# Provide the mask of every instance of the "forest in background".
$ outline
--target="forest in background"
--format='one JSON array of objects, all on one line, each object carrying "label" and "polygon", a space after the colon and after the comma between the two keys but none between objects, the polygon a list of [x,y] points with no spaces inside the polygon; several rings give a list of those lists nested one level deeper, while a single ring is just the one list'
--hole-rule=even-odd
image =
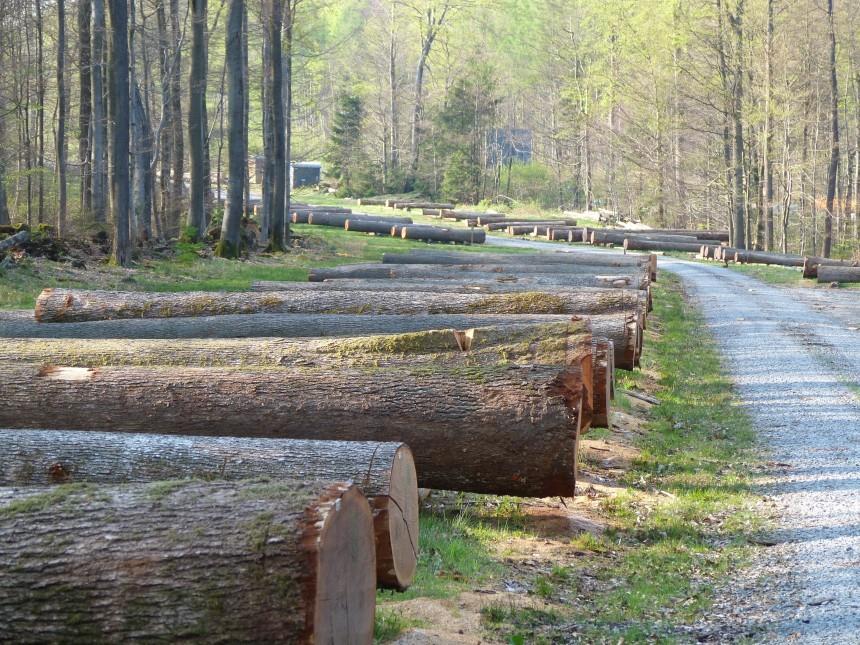
[{"label": "forest in background", "polygon": [[[106,228],[113,236],[117,262],[126,264],[136,243],[180,235],[197,238],[213,225],[220,227],[230,256],[238,245],[239,215],[252,216],[251,202],[261,200],[256,216],[262,242],[283,249],[289,236],[287,170],[290,160],[320,160],[342,196],[417,192],[462,203],[529,204],[545,209],[596,210],[662,227],[729,227],[735,247],[843,256],[857,250],[860,158],[860,15],[853,0],[263,0],[6,0],[0,7],[0,222],[50,223],[62,235]],[[498,146],[511,131],[528,133],[529,162],[515,161]],[[236,177],[233,217],[221,206],[228,193],[226,177]],[[251,183],[246,168],[262,156],[262,184]]]}]

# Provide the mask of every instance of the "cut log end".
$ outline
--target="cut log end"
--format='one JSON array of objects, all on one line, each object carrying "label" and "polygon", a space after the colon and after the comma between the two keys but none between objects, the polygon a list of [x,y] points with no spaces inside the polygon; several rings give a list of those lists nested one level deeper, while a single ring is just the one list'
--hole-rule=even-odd
[{"label": "cut log end", "polygon": [[375,543],[371,532],[365,528],[373,522],[366,500],[356,486],[344,491],[343,486],[335,486],[331,488],[328,506],[318,538],[319,544],[317,554],[318,580],[314,602],[314,643],[370,643],[373,639],[376,591],[375,568]]},{"label": "cut log end", "polygon": [[384,587],[405,590],[413,581],[418,562],[419,502],[417,494],[417,475],[412,454],[409,448],[404,445],[397,450],[392,464],[388,496],[381,496],[375,500],[375,531],[379,542],[377,548],[377,570],[378,582]]}]

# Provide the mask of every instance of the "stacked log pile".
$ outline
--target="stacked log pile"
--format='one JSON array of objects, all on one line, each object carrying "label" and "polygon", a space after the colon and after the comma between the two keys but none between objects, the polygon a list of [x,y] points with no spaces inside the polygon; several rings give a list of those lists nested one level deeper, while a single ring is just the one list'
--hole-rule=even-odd
[{"label": "stacked log pile", "polygon": [[[601,253],[505,254],[417,251],[384,257],[382,263],[313,270],[307,283],[259,282],[246,292],[147,293],[45,289],[29,317],[0,315],[0,387],[0,531],[4,561],[21,558],[8,589],[28,584],[51,557],[50,541],[85,512],[88,524],[65,556],[51,562],[51,585],[98,560],[100,573],[80,575],[71,595],[89,599],[81,616],[103,636],[127,639],[126,624],[152,640],[193,631],[213,593],[207,575],[223,580],[209,628],[236,640],[252,640],[285,629],[300,642],[371,642],[376,585],[401,590],[411,585],[418,559],[418,486],[480,493],[535,496],[570,496],[575,492],[579,437],[591,427],[610,425],[615,369],[634,369],[639,363],[655,268],[652,257]],[[73,640],[77,606],[60,593],[19,602],[0,591],[0,630],[24,636],[38,623],[53,640]],[[358,222],[351,213],[308,210],[308,220]],[[169,562],[178,551],[197,554],[179,576],[171,576]],[[158,608],[182,586],[182,600],[163,612]],[[258,599],[285,588],[290,590],[267,603]],[[98,536],[121,533],[115,544]],[[266,563],[256,572],[262,549]],[[476,225],[463,233],[485,232]]]}]

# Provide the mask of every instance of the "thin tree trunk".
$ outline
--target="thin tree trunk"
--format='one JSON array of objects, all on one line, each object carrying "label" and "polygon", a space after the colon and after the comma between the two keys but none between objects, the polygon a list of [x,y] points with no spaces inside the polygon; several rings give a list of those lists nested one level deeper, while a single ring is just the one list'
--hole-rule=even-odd
[{"label": "thin tree trunk", "polygon": [[244,115],[246,87],[243,70],[242,39],[244,0],[230,0],[229,12],[227,21],[225,50],[228,91],[229,127],[228,139],[229,151],[229,182],[227,204],[223,218],[220,241],[215,253],[222,257],[237,257],[240,251],[240,226],[243,213],[243,194],[244,190],[243,169],[247,169],[247,161],[244,155],[246,144],[244,140]]},{"label": "thin tree trunk", "polygon": [[284,34],[284,88],[285,96],[284,100],[285,112],[285,168],[284,225],[283,242],[284,248],[289,244],[290,236],[290,221],[289,214],[291,201],[292,177],[291,147],[292,141],[292,81],[293,59],[293,37],[296,14],[299,0],[286,0],[287,13]]},{"label": "thin tree trunk", "polygon": [[169,224],[171,231],[179,231],[184,199],[184,137],[182,119],[181,90],[181,36],[179,24],[179,0],[170,0],[171,48],[171,85],[170,94],[173,132],[172,139],[173,149],[171,157],[173,165],[171,191]]},{"label": "thin tree trunk", "polygon": [[192,45],[188,126],[189,145],[191,168],[189,212],[187,223],[188,228],[194,230],[194,239],[200,239],[205,233],[206,224],[205,203],[205,154],[206,124],[204,120],[204,109],[207,66],[205,40],[207,9],[207,0],[191,0],[192,24]]},{"label": "thin tree trunk", "polygon": [[56,149],[56,163],[58,199],[57,224],[57,235],[63,238],[67,232],[67,201],[66,178],[66,157],[67,153],[66,140],[66,118],[67,106],[66,99],[67,89],[65,79],[65,50],[66,46],[65,27],[65,0],[57,0],[57,67],[56,71],[57,87],[57,128],[55,137]]},{"label": "thin tree trunk", "polygon": [[35,0],[37,32],[37,118],[38,153],[37,165],[39,170],[37,179],[38,193],[38,203],[37,210],[38,220],[40,224],[45,222],[44,201],[45,146],[45,118],[46,84],[44,65],[44,28],[42,8],[42,0]]},{"label": "thin tree trunk", "polygon": [[390,119],[390,138],[389,149],[391,169],[395,174],[399,166],[399,146],[398,133],[399,129],[397,107],[397,96],[398,86],[396,68],[397,49],[396,14],[397,2],[391,2],[390,9],[388,80]]},{"label": "thin tree trunk", "polygon": [[772,58],[774,25],[773,12],[773,0],[767,0],[767,29],[765,53],[766,84],[764,134],[763,158],[762,162],[764,187],[763,196],[763,206],[765,210],[765,249],[771,252],[774,248],[774,224],[773,201],[774,194],[773,181],[773,170],[771,166],[772,146],[772,120],[771,107],[773,88],[772,70],[773,64]]},{"label": "thin tree trunk", "polygon": [[743,123],[743,88],[744,64],[743,51],[744,39],[743,24],[744,0],[738,0],[736,12],[732,19],[736,42],[732,116],[734,128],[734,248],[745,249],[747,245],[746,230],[744,184],[744,146]]},{"label": "thin tree trunk", "polygon": [[834,5],[833,0],[827,0],[827,12],[829,32],[829,56],[831,119],[831,153],[828,171],[824,238],[822,255],[828,259],[831,255],[833,240],[833,226],[834,204],[838,174],[840,152],[839,119],[839,101],[836,56],[836,44],[834,20]]},{"label": "thin tree trunk", "polygon": [[108,148],[106,91],[104,86],[105,72],[104,65],[106,58],[106,39],[105,0],[92,0],[93,21],[92,40],[92,176],[92,213],[94,221],[99,224],[107,223],[108,193],[107,164]]},{"label": "thin tree trunk", "polygon": [[78,29],[79,83],[80,88],[79,103],[78,159],[80,166],[80,203],[82,215],[86,217],[91,212],[91,170],[90,127],[92,116],[92,83],[91,30],[92,8],[91,0],[79,0],[78,5],[77,23]]},{"label": "thin tree trunk", "polygon": [[129,116],[130,94],[129,88],[128,9],[127,0],[109,0],[109,8],[111,20],[111,39],[109,108],[112,126],[111,165],[111,194],[114,224],[113,259],[119,266],[127,266],[131,260],[131,247],[129,231],[130,194],[129,189]]},{"label": "thin tree trunk", "polygon": [[[243,5],[242,46],[242,65],[243,81],[245,90],[243,112],[243,134],[242,138],[244,147],[243,158],[248,165],[250,159],[249,146],[250,89],[249,45],[248,40],[248,17],[247,4]],[[247,165],[243,170],[244,201],[245,215],[250,218],[253,213],[251,202],[250,177],[249,169]],[[262,223],[258,221],[261,237],[264,230]]]},{"label": "thin tree trunk", "polygon": [[273,189],[270,222],[270,249],[278,251],[285,251],[286,195],[287,181],[284,100],[283,82],[284,78],[282,47],[283,13],[283,0],[267,0],[270,8],[268,16],[269,48],[270,57],[271,91],[273,154]]}]

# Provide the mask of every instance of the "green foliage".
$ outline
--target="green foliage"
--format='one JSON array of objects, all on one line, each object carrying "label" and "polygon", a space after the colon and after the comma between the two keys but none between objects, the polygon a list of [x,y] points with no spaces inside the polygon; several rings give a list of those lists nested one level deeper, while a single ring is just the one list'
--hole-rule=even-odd
[{"label": "green foliage", "polygon": [[326,157],[329,164],[328,173],[340,181],[338,196],[361,196],[376,192],[375,174],[371,168],[362,145],[362,131],[364,116],[364,106],[361,98],[355,94],[343,93],[338,97]]},{"label": "green foliage", "polygon": [[197,228],[193,226],[185,226],[182,230],[180,235],[179,242],[188,244],[197,242],[199,239],[199,232]]},{"label": "green foliage", "polygon": [[400,614],[396,612],[383,609],[377,609],[374,627],[374,643],[379,644],[386,643],[394,640],[405,630],[413,627],[417,627],[423,624],[419,621],[405,618]]}]

